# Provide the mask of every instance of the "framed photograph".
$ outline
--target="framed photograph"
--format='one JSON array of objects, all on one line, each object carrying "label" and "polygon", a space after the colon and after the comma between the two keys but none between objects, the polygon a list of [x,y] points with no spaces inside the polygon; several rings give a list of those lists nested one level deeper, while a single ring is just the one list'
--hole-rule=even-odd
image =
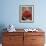
[{"label": "framed photograph", "polygon": [[34,5],[20,5],[19,10],[19,21],[22,22],[33,22],[34,20]]}]

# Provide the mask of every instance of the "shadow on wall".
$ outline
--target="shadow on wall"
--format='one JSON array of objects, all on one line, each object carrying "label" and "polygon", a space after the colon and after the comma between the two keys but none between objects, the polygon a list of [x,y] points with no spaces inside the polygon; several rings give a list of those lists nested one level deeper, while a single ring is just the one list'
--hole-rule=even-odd
[{"label": "shadow on wall", "polygon": [[4,30],[4,28],[6,28],[4,24],[0,24],[0,43],[2,43],[2,38],[3,34],[1,34],[7,30]]}]

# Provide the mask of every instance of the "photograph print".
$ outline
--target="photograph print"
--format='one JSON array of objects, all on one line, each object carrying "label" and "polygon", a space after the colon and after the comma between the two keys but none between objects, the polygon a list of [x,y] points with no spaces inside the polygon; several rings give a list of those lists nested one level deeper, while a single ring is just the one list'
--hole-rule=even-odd
[{"label": "photograph print", "polygon": [[20,5],[19,10],[19,18],[20,22],[33,22],[34,10],[34,6],[32,5]]}]

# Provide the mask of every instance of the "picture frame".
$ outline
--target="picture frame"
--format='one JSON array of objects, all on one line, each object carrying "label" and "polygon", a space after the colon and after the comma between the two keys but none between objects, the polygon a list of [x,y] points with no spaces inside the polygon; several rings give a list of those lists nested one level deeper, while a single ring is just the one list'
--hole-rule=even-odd
[{"label": "picture frame", "polygon": [[20,5],[19,8],[19,21],[23,23],[24,22],[29,23],[30,21],[30,23],[33,22],[34,22],[34,5]]}]

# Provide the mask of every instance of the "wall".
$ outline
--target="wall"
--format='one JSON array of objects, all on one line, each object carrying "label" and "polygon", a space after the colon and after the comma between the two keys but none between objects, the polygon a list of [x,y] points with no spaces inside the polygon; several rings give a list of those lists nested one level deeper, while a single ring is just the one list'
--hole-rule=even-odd
[{"label": "wall", "polygon": [[0,32],[2,28],[6,27],[10,24],[12,24],[17,28],[36,28],[38,27],[42,28],[46,33],[46,7],[45,3],[46,5],[46,0],[38,0],[34,1],[37,2],[33,4],[35,5],[34,8],[34,22],[32,23],[20,23],[19,20],[19,5],[26,5],[24,4],[32,5],[32,3],[33,5],[32,0],[0,0]]},{"label": "wall", "polygon": [[34,2],[37,2],[33,4],[35,4],[34,9],[34,22],[32,23],[20,23],[19,20],[19,5],[26,5],[24,4],[32,5],[32,3],[33,5],[32,0],[16,0],[18,1],[14,0],[0,0],[1,4],[0,2],[1,6],[1,10],[0,19],[0,26],[2,24],[6,26],[10,24],[12,24],[17,28],[27,28],[31,27],[29,28],[34,27],[40,27],[38,26],[45,28],[46,28],[46,12],[45,14],[46,10],[45,7],[46,9],[45,3],[46,1],[45,0],[41,2],[41,0],[37,0]]}]

